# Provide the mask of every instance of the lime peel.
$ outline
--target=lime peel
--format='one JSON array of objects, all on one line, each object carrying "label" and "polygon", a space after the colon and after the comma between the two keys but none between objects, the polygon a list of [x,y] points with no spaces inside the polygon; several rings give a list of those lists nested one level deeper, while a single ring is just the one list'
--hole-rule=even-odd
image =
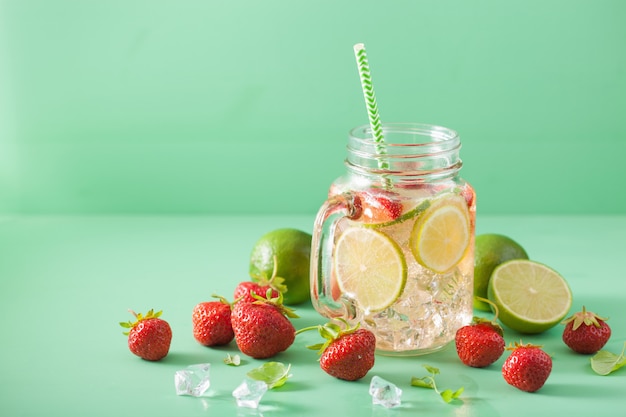
[{"label": "lime peel", "polygon": [[418,204],[418,205],[402,214],[397,218],[393,220],[385,222],[379,223],[364,223],[363,225],[364,227],[373,228],[377,229],[395,225],[402,222],[409,220],[420,215],[427,209],[432,205],[431,200],[427,199]]},{"label": "lime peel", "polygon": [[498,265],[509,260],[516,259],[529,259],[527,252],[517,241],[505,235],[493,233],[484,233],[476,236],[475,240],[474,255],[474,307],[479,310],[486,311],[490,311],[490,305],[478,298],[488,298],[488,284],[493,271]]}]

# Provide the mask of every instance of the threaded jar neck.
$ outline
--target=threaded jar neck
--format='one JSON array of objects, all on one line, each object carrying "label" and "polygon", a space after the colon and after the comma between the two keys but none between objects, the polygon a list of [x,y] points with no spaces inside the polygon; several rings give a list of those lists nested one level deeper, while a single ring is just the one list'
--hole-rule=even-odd
[{"label": "threaded jar neck", "polygon": [[374,140],[371,129],[368,125],[356,127],[349,132],[346,165],[350,171],[362,175],[397,177],[401,181],[431,181],[455,176],[462,166],[462,162],[459,156],[461,145],[460,137],[456,131],[443,127],[433,125],[414,123],[387,123],[382,126],[385,141],[382,145]]}]

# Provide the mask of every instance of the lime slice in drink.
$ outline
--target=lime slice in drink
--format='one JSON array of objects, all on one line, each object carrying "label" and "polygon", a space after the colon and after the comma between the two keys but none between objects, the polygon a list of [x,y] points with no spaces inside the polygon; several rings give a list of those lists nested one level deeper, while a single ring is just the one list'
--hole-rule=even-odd
[{"label": "lime slice in drink", "polygon": [[333,265],[338,285],[343,293],[354,298],[362,309],[372,311],[383,310],[392,304],[401,294],[406,283],[407,271],[406,261],[399,246],[385,234],[369,228],[353,227],[345,230],[338,239],[334,248]]},{"label": "lime slice in drink", "polygon": [[409,245],[416,260],[424,267],[439,273],[445,272],[451,269],[463,258],[470,244],[471,234],[468,208],[465,199],[461,196],[454,194],[438,198],[416,221],[410,239]]},{"label": "lime slice in drink", "polygon": [[529,260],[516,259],[505,262],[496,267],[491,276],[488,289],[488,298],[499,308],[499,318],[501,322],[511,329],[524,333],[539,333],[549,329],[562,321],[569,311],[572,304],[572,293],[565,279],[557,272],[543,264]]}]

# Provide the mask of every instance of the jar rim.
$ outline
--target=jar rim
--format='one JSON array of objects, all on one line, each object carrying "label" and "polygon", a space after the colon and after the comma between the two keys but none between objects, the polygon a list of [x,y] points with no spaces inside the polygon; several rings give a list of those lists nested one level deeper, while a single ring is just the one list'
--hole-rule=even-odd
[{"label": "jar rim", "polygon": [[461,146],[460,137],[456,131],[441,126],[419,123],[382,123],[384,141],[378,142],[374,139],[371,127],[367,125],[358,126],[350,131],[347,148],[348,152],[346,162],[349,169],[360,172],[366,172],[376,175],[389,175],[416,177],[446,177],[454,175],[461,168],[462,164],[459,154]]},{"label": "jar rim", "polygon": [[[460,137],[457,131],[441,126],[432,124],[408,122],[395,122],[390,123],[381,123],[384,136],[392,135],[395,140],[385,141],[385,146],[394,147],[423,147],[435,144],[440,145],[445,142],[452,143],[456,143],[460,141]],[[371,126],[369,124],[355,127],[349,131],[349,136],[351,140],[355,140],[367,144],[376,143],[373,137]],[[404,138],[412,137],[413,141],[398,142],[396,139],[401,135]],[[415,140],[418,138],[422,140]]]}]

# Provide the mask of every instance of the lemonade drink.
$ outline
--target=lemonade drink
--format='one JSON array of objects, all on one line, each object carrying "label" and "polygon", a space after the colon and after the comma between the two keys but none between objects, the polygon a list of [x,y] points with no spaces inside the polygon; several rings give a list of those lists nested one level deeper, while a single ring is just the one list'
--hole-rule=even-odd
[{"label": "lemonade drink", "polygon": [[367,127],[356,129],[349,136],[347,173],[332,184],[328,199],[318,213],[313,235],[311,274],[311,290],[313,306],[325,317],[340,317],[352,323],[358,322],[376,334],[378,353],[398,355],[422,354],[440,349],[453,339],[458,328],[470,322],[472,317],[474,250],[475,194],[471,186],[457,175],[461,165],[458,155],[460,140],[455,131],[427,125],[385,125],[385,135],[388,141],[383,168],[380,163],[381,156],[372,146]]}]

